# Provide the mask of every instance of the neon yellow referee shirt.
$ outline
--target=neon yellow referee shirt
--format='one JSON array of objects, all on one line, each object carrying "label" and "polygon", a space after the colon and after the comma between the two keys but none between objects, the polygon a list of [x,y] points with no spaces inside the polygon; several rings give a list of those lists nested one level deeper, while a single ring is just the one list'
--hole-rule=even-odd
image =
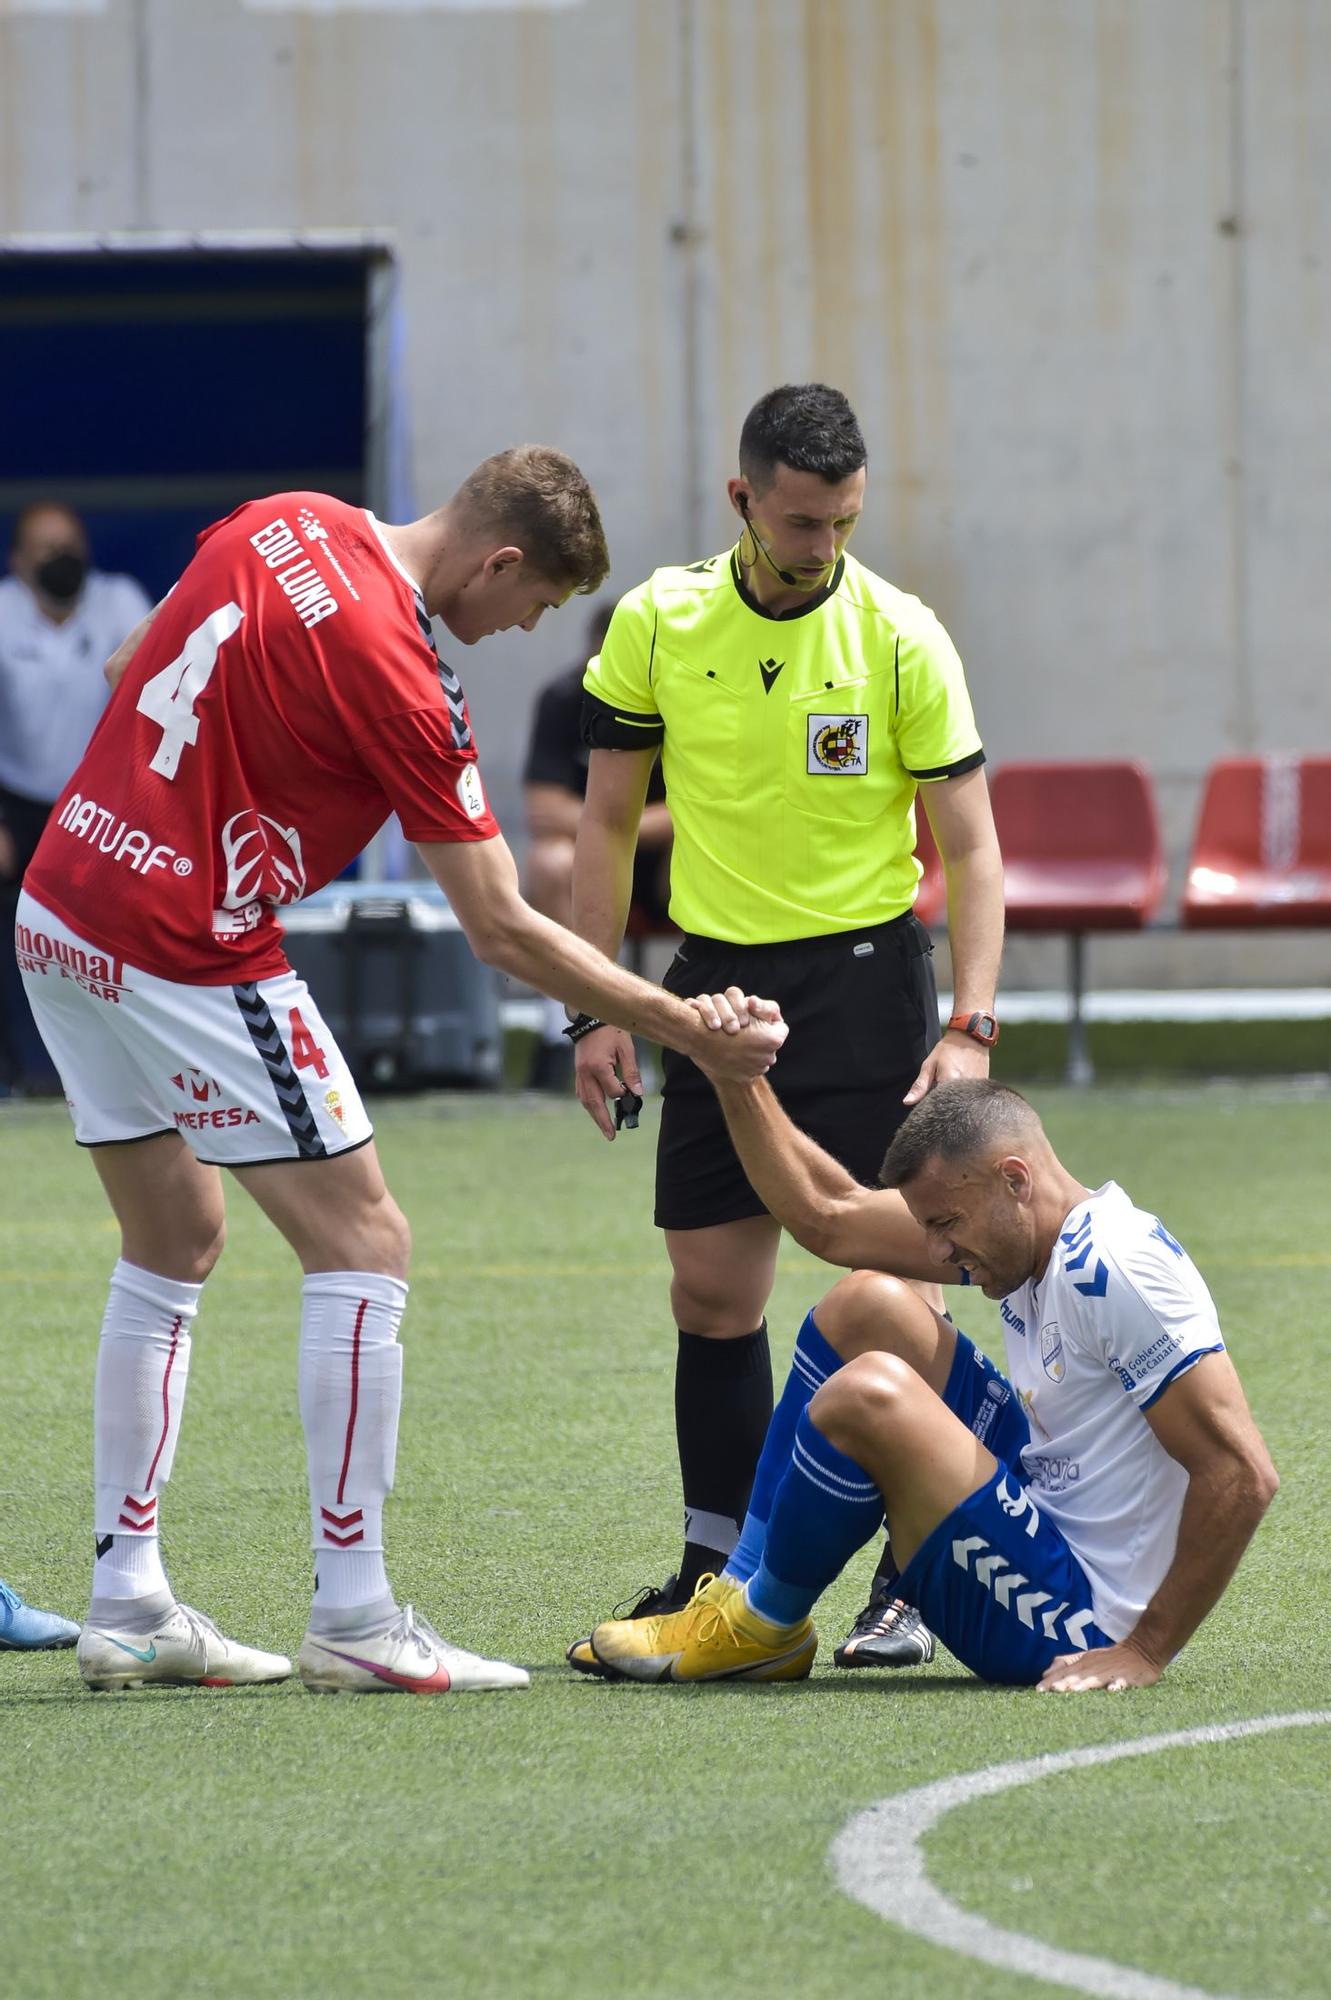
[{"label": "neon yellow referee shirt", "polygon": [[872,926],[906,912],[914,903],[921,870],[914,856],[917,783],[960,775],[985,761],[960,660],[945,630],[928,608],[843,554],[823,591],[783,616],[768,613],[749,595],[733,551],[692,565],[662,568],[618,603],[601,653],[590,661],[584,680],[584,737],[593,748],[636,749],[659,745],[675,836],[671,865],[671,917],[684,931],[739,944],[777,942]]}]

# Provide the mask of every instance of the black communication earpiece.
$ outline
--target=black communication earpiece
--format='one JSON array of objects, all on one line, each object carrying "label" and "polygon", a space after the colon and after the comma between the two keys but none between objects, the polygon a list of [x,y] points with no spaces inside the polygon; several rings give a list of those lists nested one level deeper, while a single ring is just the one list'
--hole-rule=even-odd
[{"label": "black communication earpiece", "polygon": [[749,505],[747,493],[741,492],[735,496],[738,508],[757,549],[769,567],[782,583],[789,587],[798,587],[799,579],[790,572],[777,566],[765,544],[758,535],[749,518]]}]

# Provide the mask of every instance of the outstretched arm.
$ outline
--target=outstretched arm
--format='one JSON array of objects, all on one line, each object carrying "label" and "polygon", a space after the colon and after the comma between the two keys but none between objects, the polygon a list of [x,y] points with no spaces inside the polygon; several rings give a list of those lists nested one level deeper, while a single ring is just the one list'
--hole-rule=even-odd
[{"label": "outstretched arm", "polygon": [[1171,1384],[1143,1415],[1164,1447],[1189,1473],[1173,1562],[1132,1632],[1118,1644],[1055,1659],[1039,1684],[1042,1691],[1120,1690],[1154,1684],[1221,1597],[1278,1486],[1278,1477],[1227,1353],[1209,1353]]},{"label": "outstretched arm", "polygon": [[788,1032],[774,1003],[756,1003],[742,1023],[728,1007],[724,1013],[712,1004],[686,1003],[623,969],[587,942],[540,915],[521,898],[514,860],[501,835],[481,842],[421,843],[418,850],[445,894],[475,954],[485,962],[526,981],[540,991],[672,1047],[696,1060],[705,1053],[716,1072],[739,1078],[761,1074],[775,1058]]},{"label": "outstretched arm", "polygon": [[[787,1117],[770,1086],[761,1078],[750,1084],[727,1082],[712,1075],[734,1144],[748,1179],[768,1209],[802,1245],[829,1263],[847,1267],[885,1270],[902,1277],[938,1282],[958,1282],[961,1274],[953,1264],[940,1265],[929,1253],[927,1239],[897,1190],[865,1188]],[[713,1073],[710,1048],[696,1061]]]}]

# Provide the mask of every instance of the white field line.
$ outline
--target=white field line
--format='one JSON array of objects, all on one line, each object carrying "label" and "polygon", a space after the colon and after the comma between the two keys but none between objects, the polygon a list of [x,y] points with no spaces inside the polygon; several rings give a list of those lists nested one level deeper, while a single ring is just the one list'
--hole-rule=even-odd
[{"label": "white field line", "polygon": [[834,1841],[829,1854],[841,1889],[871,1910],[932,1943],[1027,1978],[1037,1978],[1106,2000],[1225,2000],[1195,1988],[1088,1955],[1061,1950],[1032,1937],[1004,1929],[962,1908],[928,1883],[921,1844],[923,1835],[946,1813],[969,1802],[1067,1771],[1172,1749],[1224,1742],[1291,1728],[1331,1724],[1331,1709],[1259,1718],[1068,1751],[958,1775],[890,1797],[853,1816]]}]

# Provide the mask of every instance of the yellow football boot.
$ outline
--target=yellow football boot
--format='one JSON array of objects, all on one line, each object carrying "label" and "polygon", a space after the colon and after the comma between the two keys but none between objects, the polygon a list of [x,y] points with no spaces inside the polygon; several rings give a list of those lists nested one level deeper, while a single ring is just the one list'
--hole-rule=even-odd
[{"label": "yellow football boot", "polygon": [[[688,1599],[680,1593],[678,1576],[672,1573],[660,1587],[648,1586],[640,1590],[636,1598],[616,1606],[612,1613],[612,1620],[651,1618],[683,1608]],[[589,1634],[572,1643],[566,1650],[566,1661],[576,1672],[599,1678],[616,1678],[596,1659]]]},{"label": "yellow football boot", "polygon": [[817,1649],[817,1635],[808,1617],[793,1626],[779,1626],[762,1617],[746,1603],[743,1584],[730,1577],[703,1576],[692,1599],[683,1609],[653,1618],[605,1622],[596,1628],[589,1641],[596,1660],[611,1675],[643,1681],[685,1683],[727,1679],[796,1680],[808,1677]]}]

